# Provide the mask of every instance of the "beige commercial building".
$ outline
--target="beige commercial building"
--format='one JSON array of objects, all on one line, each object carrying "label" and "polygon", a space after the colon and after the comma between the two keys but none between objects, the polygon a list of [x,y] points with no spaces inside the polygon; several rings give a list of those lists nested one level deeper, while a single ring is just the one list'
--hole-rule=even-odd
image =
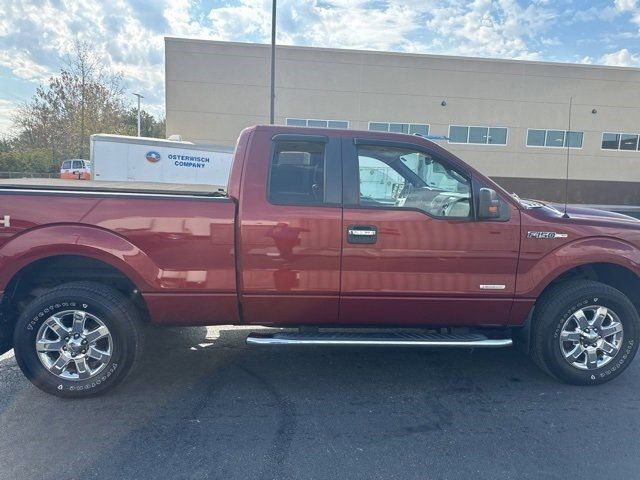
[{"label": "beige commercial building", "polygon": [[[301,47],[278,46],[276,57],[275,123],[286,124],[384,130],[448,137],[435,141],[512,190],[527,196],[557,200],[563,198],[567,156],[569,150],[570,201],[607,204],[640,204],[640,69],[523,61]],[[233,145],[243,127],[269,122],[270,70],[270,47],[266,45],[165,38],[167,135],[178,134],[189,141]],[[568,110],[572,98],[571,117]]]}]

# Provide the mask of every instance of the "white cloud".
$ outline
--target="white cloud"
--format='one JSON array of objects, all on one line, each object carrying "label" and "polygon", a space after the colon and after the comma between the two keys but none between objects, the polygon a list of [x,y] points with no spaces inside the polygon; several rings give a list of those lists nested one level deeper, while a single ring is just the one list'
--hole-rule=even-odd
[{"label": "white cloud", "polygon": [[[546,31],[556,18],[542,0],[523,7],[515,0],[476,0],[469,2],[457,0],[389,0],[373,4],[370,0],[332,0],[321,2],[317,0],[280,0],[278,15],[278,43],[329,47],[413,51],[516,58],[536,58],[540,53],[528,44],[531,38]],[[268,42],[270,37],[270,0],[241,0],[238,5],[211,9],[208,15],[209,38],[231,40]],[[183,7],[173,25],[175,30],[181,33],[194,30]],[[208,33],[200,27],[195,29],[197,34]]]},{"label": "white cloud", "polygon": [[[58,72],[77,40],[88,42],[102,59],[104,68],[111,73],[122,73],[128,90],[141,91],[146,98],[146,109],[158,115],[164,115],[164,41],[165,27],[158,28],[152,21],[142,22],[146,6],[157,11],[156,15],[162,22],[164,13],[168,16],[175,12],[169,5],[163,11],[162,4],[152,1],[150,5],[137,5],[145,0],[111,0],[107,2],[61,2],[50,0],[35,3],[22,0],[4,0],[0,18],[0,66],[8,69],[13,78],[38,83],[44,82],[50,76]],[[9,122],[5,110],[0,110],[0,132],[5,132]]]},{"label": "white cloud", "polygon": [[[400,49],[413,43],[406,37],[419,28],[415,20],[426,8],[423,2],[418,2],[414,5],[407,1],[389,0],[373,9],[369,0],[334,0],[330,2],[321,2],[317,0],[281,0],[278,5],[277,32],[277,43],[326,47],[374,49]],[[207,16],[208,29],[196,28],[197,34],[204,34],[209,38],[219,40],[269,42],[271,33],[271,0],[241,0],[238,5],[211,9]],[[189,29],[189,36],[193,36],[191,23],[182,20],[173,22],[178,34]]]},{"label": "white cloud", "polygon": [[624,48],[614,52],[603,55],[598,62],[604,65],[615,66],[636,67],[640,67],[640,55],[631,53],[628,49]]},{"label": "white cloud", "polygon": [[640,7],[638,4],[638,0],[614,0],[614,8],[615,12],[621,15],[627,16],[634,25],[640,26]]},{"label": "white cloud", "polygon": [[[291,35],[288,43],[301,43],[317,46],[380,50],[407,50],[411,43],[410,35],[418,29],[416,18],[422,14],[421,8],[407,5],[402,2],[390,1],[384,9],[370,10],[367,6],[367,1],[357,0],[347,5],[335,3],[334,8],[319,7],[314,2],[310,2],[313,6],[298,10],[295,23],[300,27],[295,35]],[[310,17],[309,29],[303,27],[305,22],[301,20],[305,14]]]},{"label": "white cloud", "polygon": [[[257,38],[261,41],[265,41],[270,34],[271,28],[271,17],[269,12],[270,4],[262,0],[242,0],[238,6],[226,6],[210,10],[208,17],[211,27],[210,36],[216,39],[225,40],[232,40],[249,37]],[[287,6],[283,7],[281,2],[281,9]]]},{"label": "white cloud", "polygon": [[205,25],[202,18],[194,18],[191,14],[191,8],[194,2],[193,0],[173,0],[164,2],[164,6],[158,6],[161,10],[168,24],[168,29],[165,34],[170,36],[205,39],[216,39],[215,34],[212,29]]},{"label": "white cloud", "polygon": [[631,11],[637,8],[637,0],[615,0],[614,5],[615,9],[621,12],[627,11]]},{"label": "white cloud", "polygon": [[27,52],[21,51],[13,47],[12,49],[0,51],[0,66],[8,68],[15,77],[25,80],[41,82],[50,76],[51,72],[47,67],[37,63],[31,58]]},{"label": "white cloud", "polygon": [[0,139],[4,135],[8,134],[11,129],[11,119],[17,107],[16,103],[10,100],[0,99]]},{"label": "white cloud", "polygon": [[447,50],[458,54],[509,58],[534,59],[540,57],[539,46],[531,43],[536,37],[540,43],[544,40],[544,35],[556,18],[556,14],[539,3],[532,3],[523,8],[516,0],[475,0],[471,2],[449,0],[436,2],[436,8],[431,10],[431,17],[427,22],[427,26],[444,40],[443,45]]},{"label": "white cloud", "polygon": [[608,22],[612,21],[622,12],[613,5],[607,6],[595,5],[589,8],[582,8],[571,12],[570,18],[565,20],[565,25],[572,25],[579,22],[599,21],[597,20]]}]

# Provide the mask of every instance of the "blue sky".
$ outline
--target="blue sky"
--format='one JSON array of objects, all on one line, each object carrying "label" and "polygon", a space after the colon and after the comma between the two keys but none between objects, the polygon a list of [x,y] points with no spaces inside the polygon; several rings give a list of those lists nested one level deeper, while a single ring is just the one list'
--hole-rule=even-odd
[{"label": "blue sky", "polygon": [[[640,67],[640,0],[352,0],[278,0],[278,42],[283,44],[538,60]],[[164,115],[164,36],[269,43],[271,0],[119,0],[97,1],[57,0],[3,0],[0,12],[0,135],[11,134],[11,116],[18,104],[31,98],[37,86],[58,70],[75,39],[92,42],[108,69],[123,74],[128,92],[140,92],[145,96],[146,108],[157,115]]]}]

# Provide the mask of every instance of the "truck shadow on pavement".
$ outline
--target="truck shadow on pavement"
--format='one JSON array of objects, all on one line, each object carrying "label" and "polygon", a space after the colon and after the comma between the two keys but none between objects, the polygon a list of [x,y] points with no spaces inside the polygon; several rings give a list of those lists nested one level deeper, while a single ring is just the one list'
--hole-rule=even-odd
[{"label": "truck shadow on pavement", "polygon": [[[541,373],[527,357],[513,350],[428,350],[417,348],[248,347],[244,338],[252,329],[230,327],[173,329],[147,329],[145,353],[136,371],[120,387],[105,396],[79,401],[61,400],[41,393],[14,370],[14,358],[0,361],[0,384],[4,394],[0,404],[0,478],[52,478],[63,472],[67,478],[316,478],[425,478],[425,469],[434,473],[433,478],[465,478],[474,471],[473,478],[548,478],[572,468],[571,461],[558,452],[566,447],[566,436],[577,438],[593,429],[626,429],[632,432],[640,426],[640,404],[635,393],[639,378],[638,369],[633,367],[616,381],[601,387],[581,388],[563,385]],[[618,397],[629,396],[626,421],[611,425],[611,418],[595,416],[587,426],[582,414],[593,409],[604,389],[613,389]],[[638,466],[636,441],[623,447],[617,472]],[[612,472],[594,460],[590,473]],[[465,462],[450,461],[463,453]],[[51,445],[64,445],[54,453]]]}]

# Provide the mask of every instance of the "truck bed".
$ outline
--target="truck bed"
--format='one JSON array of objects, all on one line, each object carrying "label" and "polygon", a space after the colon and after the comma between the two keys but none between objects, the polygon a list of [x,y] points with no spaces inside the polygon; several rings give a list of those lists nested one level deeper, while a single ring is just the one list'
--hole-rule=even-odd
[{"label": "truck bed", "polygon": [[205,196],[221,197],[226,195],[226,185],[210,185],[167,183],[149,182],[129,182],[72,180],[41,178],[24,178],[20,179],[0,179],[0,190],[8,189],[23,190],[47,190],[70,191],[93,191],[121,193],[137,193]]}]

